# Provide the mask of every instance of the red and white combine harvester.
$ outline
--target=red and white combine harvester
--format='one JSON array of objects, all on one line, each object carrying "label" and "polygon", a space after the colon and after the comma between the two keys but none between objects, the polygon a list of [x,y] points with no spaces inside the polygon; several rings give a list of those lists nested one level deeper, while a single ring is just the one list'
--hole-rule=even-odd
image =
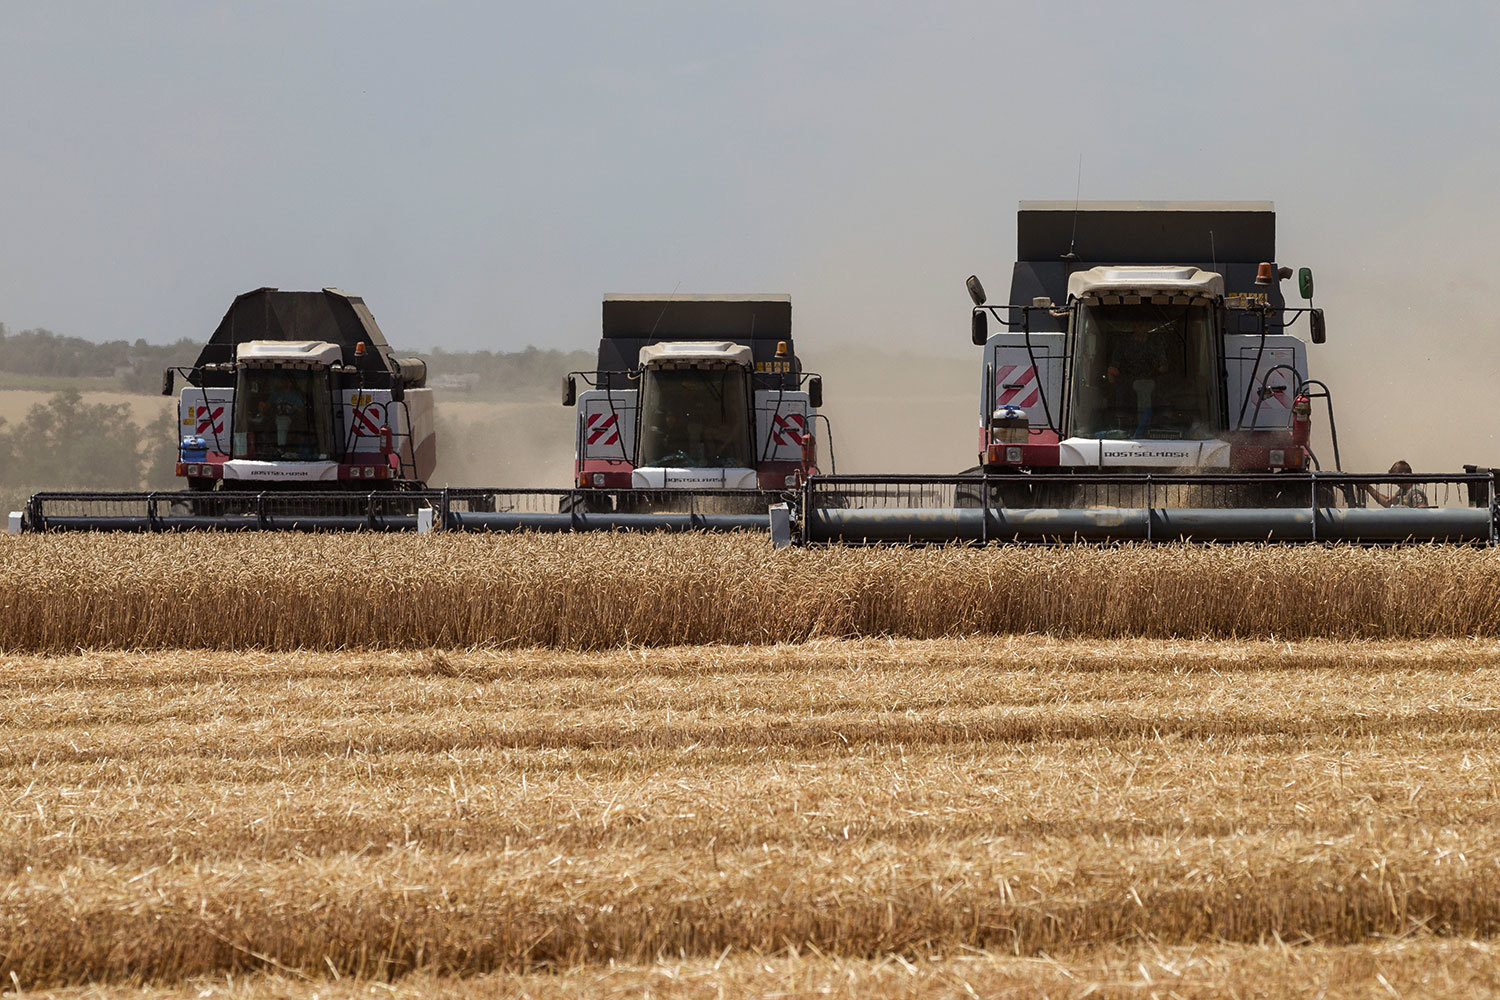
[{"label": "red and white combine harvester", "polygon": [[564,509],[580,506],[589,512],[700,509],[766,511],[768,502],[817,473],[817,410],[821,403],[821,378],[803,371],[792,341],[790,296],[609,295],[604,298],[597,370],[570,373],[564,381],[563,402],[577,407],[575,477],[578,490],[563,499]]},{"label": "red and white combine harvester", "polygon": [[192,492],[334,489],[377,491],[423,489],[436,461],[432,391],[425,388],[426,366],[419,358],[396,358],[363,300],[331,287],[315,293],[262,288],[237,297],[192,366],[165,371],[163,393],[172,395],[177,374],[186,382],[178,396],[178,474]]},{"label": "red and white combine harvester", "polygon": [[[1275,215],[1270,203],[1023,203],[1018,216],[1018,255],[1008,305],[990,305],[977,276],[967,282],[974,303],[972,337],[984,349],[978,472],[996,477],[1000,501],[1024,498],[1035,473],[1276,473],[1317,468],[1310,442],[1312,398],[1330,401],[1324,384],[1309,378],[1306,343],[1294,332],[1300,328],[1315,345],[1325,341],[1324,314],[1312,306],[1312,270],[1302,267],[1297,283],[1307,306],[1287,307],[1280,286],[1292,271],[1275,263]],[[1247,482],[1233,492],[1235,506],[1258,505]],[[1080,482],[1068,507],[1095,502]],[[1270,503],[1283,491],[1273,483],[1260,491]],[[1067,492],[1065,480],[1048,491],[1055,497]],[[990,334],[991,318],[1008,329]]]},{"label": "red and white combine harvester", "polygon": [[[826,477],[812,481],[789,513],[780,538],[805,541],[979,541],[1338,540],[1374,544],[1422,540],[1495,542],[1494,478],[1484,470],[1437,476],[1397,472],[1356,475],[1342,473],[1329,388],[1310,375],[1306,345],[1325,342],[1324,313],[1312,306],[1313,274],[1303,267],[1296,278],[1305,305],[1287,306],[1280,287],[1293,271],[1277,263],[1274,208],[1267,202],[1032,203],[1022,203],[1018,216],[1018,251],[1007,302],[991,304],[978,277],[969,277],[973,342],[983,348],[979,406],[979,466],[957,477]],[[1334,471],[1320,471],[1313,445],[1314,402],[1325,403]]]},{"label": "red and white combine harvester", "polygon": [[339,530],[370,528],[395,530],[417,526],[420,508],[432,506],[422,492],[437,460],[433,400],[423,360],[395,357],[364,301],[334,288],[296,292],[264,288],[238,295],[192,365],[164,371],[163,395],[177,395],[175,432],[171,442],[182,492],[40,493],[30,499],[22,523],[29,530],[103,530],[136,531],[224,529]]},{"label": "red and white combine harvester", "polygon": [[[609,295],[604,298],[597,368],[565,376],[563,402],[577,407],[574,483],[568,489],[424,488],[436,460],[432,401],[421,360],[395,358],[362,300],[337,292],[252,291],[237,298],[193,367],[167,372],[168,395],[179,372],[177,455],[185,492],[34,495],[15,523],[27,530],[273,529],[278,530],[766,530],[775,543],[1232,541],[1498,544],[1500,536],[1494,471],[1417,475],[1398,462],[1389,472],[1343,473],[1329,389],[1310,373],[1308,348],[1326,339],[1308,268],[1296,276],[1304,305],[1288,306],[1280,288],[1294,273],[1277,262],[1274,211],[1269,203],[1161,203],[1023,203],[1018,216],[1018,252],[1006,302],[991,303],[978,277],[969,278],[972,341],[982,347],[977,468],[954,476],[821,475],[817,443],[832,442],[821,406],[821,378],[803,371],[792,337],[790,298],[782,296]],[[1324,414],[1332,471],[1318,463]]]},{"label": "red and white combine harvester", "polygon": [[436,458],[432,396],[421,360],[394,357],[363,301],[335,290],[293,293],[261,288],[237,298],[193,366],[166,372],[164,392],[172,394],[179,373],[177,469],[189,489],[181,492],[36,493],[21,520],[28,530],[539,530],[766,530],[771,506],[818,472],[815,426],[822,382],[802,369],[791,339],[791,303],[787,296],[611,296],[605,299],[598,371],[567,376],[564,402],[578,405],[576,485],[568,489],[471,487],[426,489]]}]

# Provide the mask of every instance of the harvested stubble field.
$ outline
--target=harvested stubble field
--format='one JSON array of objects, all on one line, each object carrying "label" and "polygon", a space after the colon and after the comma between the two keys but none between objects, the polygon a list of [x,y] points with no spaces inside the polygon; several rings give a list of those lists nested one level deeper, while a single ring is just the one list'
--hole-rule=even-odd
[{"label": "harvested stubble field", "polygon": [[330,649],[524,647],[583,649],[711,643],[755,644],[869,636],[916,638],[1034,633],[1088,637],[1254,637],[1351,639],[1500,636],[1500,551],[1431,547],[1396,549],[1227,547],[794,550],[773,551],[762,536],[249,536],[106,537],[9,535],[0,546],[0,651],[61,652],[82,648]]},{"label": "harvested stubble field", "polygon": [[1491,640],[1343,641],[1013,638],[814,640],[798,644],[619,649],[329,652],[107,651],[0,657],[5,726],[0,765],[0,974],[28,989],[98,996],[133,995],[139,982],[167,995],[824,995],[1123,995],[1471,995],[1500,991],[1492,938],[1500,929],[1500,643]]},{"label": "harvested stubble field", "polygon": [[71,538],[6,538],[0,551],[0,829],[0,983],[69,996],[814,996],[941,996],[1500,995],[1500,785],[1500,558],[1479,550],[1162,549],[769,551],[760,538]]}]

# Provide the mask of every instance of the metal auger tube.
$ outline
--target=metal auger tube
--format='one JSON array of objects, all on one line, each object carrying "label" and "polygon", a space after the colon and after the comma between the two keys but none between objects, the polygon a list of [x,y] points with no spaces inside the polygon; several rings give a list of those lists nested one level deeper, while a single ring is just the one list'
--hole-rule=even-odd
[{"label": "metal auger tube", "polygon": [[1428,543],[1494,545],[1500,536],[1493,474],[1472,469],[1463,474],[1100,473],[934,476],[837,476],[811,478],[796,499],[791,537],[802,544],[941,543],[1271,542],[1276,543],[1336,542],[1369,545]]},{"label": "metal auger tube", "polygon": [[576,511],[568,513],[518,512],[450,512],[444,530],[465,531],[527,531],[550,532],[624,531],[769,531],[770,521],[769,514],[628,513],[588,513]]},{"label": "metal auger tube", "polygon": [[1051,542],[1176,541],[1291,542],[1342,541],[1372,544],[1395,544],[1405,542],[1490,543],[1491,527],[1490,511],[1473,508],[1427,509],[1213,509],[1113,508],[1063,509],[870,508],[866,509],[815,509],[806,513],[807,537],[810,542],[909,542],[982,541]]},{"label": "metal auger tube", "polygon": [[[560,499],[578,492],[558,489],[453,489],[401,492],[220,491],[199,493],[101,492],[56,492],[35,494],[28,503],[22,525],[24,531],[169,532],[179,531],[414,532],[425,530],[480,532],[685,531],[770,531],[769,506],[776,497],[742,491],[700,491],[682,496],[683,510],[650,510],[648,505],[662,502],[661,491],[600,491],[597,510],[584,503],[559,511]],[[746,508],[734,513],[711,509],[724,504]]]}]

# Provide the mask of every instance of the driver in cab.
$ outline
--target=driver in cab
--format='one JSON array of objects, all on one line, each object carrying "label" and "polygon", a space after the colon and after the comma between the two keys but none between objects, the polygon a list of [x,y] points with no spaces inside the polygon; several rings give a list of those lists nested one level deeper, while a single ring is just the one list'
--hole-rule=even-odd
[{"label": "driver in cab", "polygon": [[662,436],[666,460],[679,462],[685,467],[722,467],[734,449],[735,429],[716,420],[703,420],[692,412],[681,414],[670,411],[663,415],[663,424],[658,429]]},{"label": "driver in cab", "polygon": [[1138,415],[1135,437],[1144,434],[1150,422],[1156,378],[1168,372],[1169,362],[1165,345],[1161,337],[1153,335],[1153,324],[1149,318],[1142,317],[1131,321],[1128,332],[1116,333],[1110,340],[1104,381],[1111,387],[1112,405],[1119,409],[1130,409],[1132,400],[1123,390],[1127,384],[1132,391],[1134,407]]},{"label": "driver in cab", "polygon": [[306,401],[301,392],[296,389],[287,375],[277,376],[274,388],[268,399],[273,417],[278,448],[287,447],[289,433],[293,424],[306,408]]}]

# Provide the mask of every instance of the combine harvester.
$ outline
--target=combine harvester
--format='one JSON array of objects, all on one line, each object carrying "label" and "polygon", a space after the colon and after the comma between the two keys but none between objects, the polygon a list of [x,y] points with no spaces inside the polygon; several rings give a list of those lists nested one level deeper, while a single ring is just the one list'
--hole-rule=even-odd
[{"label": "combine harvester", "polygon": [[565,507],[593,513],[709,510],[765,516],[769,506],[817,472],[815,423],[821,403],[821,377],[803,372],[792,341],[790,296],[609,295],[604,298],[597,370],[566,375],[563,388],[563,405],[577,406],[575,480],[579,491],[562,498]]},{"label": "combine harvester", "polygon": [[[432,391],[425,388],[426,364],[418,358],[396,358],[363,300],[330,287],[318,292],[292,292],[263,288],[238,296],[192,366],[165,370],[162,394],[172,396],[178,374],[187,382],[178,395],[179,455],[176,471],[193,493],[305,489],[312,484],[332,490],[391,491],[424,489],[436,461]],[[196,507],[213,507],[200,497]]]},{"label": "combine harvester", "polygon": [[375,526],[384,515],[412,512],[436,463],[435,410],[422,359],[396,357],[363,299],[334,288],[306,292],[261,288],[237,296],[192,365],[164,371],[162,394],[177,395],[176,473],[186,488],[179,492],[41,493],[31,497],[21,523],[25,530],[152,530],[270,528],[318,529]]},{"label": "combine harvester", "polygon": [[814,434],[822,380],[802,372],[792,341],[789,296],[610,296],[605,299],[598,371],[567,376],[563,402],[578,405],[576,489],[427,489],[436,458],[432,393],[425,388],[426,366],[419,358],[395,358],[363,300],[338,291],[295,292],[261,289],[238,296],[192,367],[166,371],[163,392],[170,396],[181,374],[177,473],[188,488],[180,492],[38,493],[18,520],[23,530],[528,530],[561,531],[630,529],[701,530],[767,529],[769,506],[817,472]]},{"label": "combine harvester", "polygon": [[[1302,330],[1314,345],[1325,342],[1324,313],[1312,306],[1313,274],[1304,267],[1296,278],[1305,306],[1287,307],[1280,286],[1293,272],[1276,262],[1274,210],[1270,203],[1022,203],[1018,216],[1018,250],[1008,304],[991,304],[977,276],[969,278],[973,343],[983,347],[978,467],[958,477],[820,477],[810,480],[772,528],[778,542],[1111,541],[1346,541],[1373,545],[1428,541],[1496,543],[1495,480],[1488,469],[1453,475],[1345,474],[1341,470],[1331,394],[1324,383],[1310,376]],[[1315,401],[1324,403],[1335,471],[1321,472],[1311,447]]]}]

